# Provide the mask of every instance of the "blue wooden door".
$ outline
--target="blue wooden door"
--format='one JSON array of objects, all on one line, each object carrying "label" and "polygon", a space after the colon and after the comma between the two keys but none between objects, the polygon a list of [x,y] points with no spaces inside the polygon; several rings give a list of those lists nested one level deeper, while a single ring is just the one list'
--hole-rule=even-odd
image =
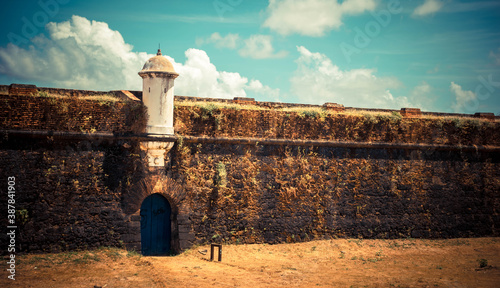
[{"label": "blue wooden door", "polygon": [[171,224],[170,220],[171,210],[168,200],[159,194],[154,194],[147,197],[142,203],[140,212],[141,218],[141,251],[143,255],[148,256],[168,255],[170,248]]}]

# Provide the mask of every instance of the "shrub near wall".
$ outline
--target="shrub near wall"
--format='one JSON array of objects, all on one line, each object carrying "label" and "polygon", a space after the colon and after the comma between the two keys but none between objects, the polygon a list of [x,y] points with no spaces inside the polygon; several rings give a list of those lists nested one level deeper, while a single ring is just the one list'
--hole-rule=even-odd
[{"label": "shrub near wall", "polygon": [[366,142],[419,143],[459,145],[500,145],[500,122],[469,118],[436,117],[412,118],[403,118],[397,113],[376,113],[370,112],[342,113],[329,112],[320,108],[314,108],[298,110],[274,109],[240,108],[236,106],[224,109],[224,105],[206,104],[184,106],[180,103],[175,108],[176,133],[183,135],[202,136],[247,137],[293,139],[309,139]]},{"label": "shrub near wall", "polygon": [[463,159],[434,154],[429,157],[408,158],[400,151],[375,151],[326,148],[316,149],[212,144],[208,145],[193,144],[189,145],[176,146],[173,156],[173,176],[185,187],[192,213],[190,217],[198,242],[203,243],[213,241],[235,243],[281,243],[333,237],[389,238],[406,237],[426,237],[439,238],[499,235],[500,187],[500,169],[498,161],[494,163]]}]

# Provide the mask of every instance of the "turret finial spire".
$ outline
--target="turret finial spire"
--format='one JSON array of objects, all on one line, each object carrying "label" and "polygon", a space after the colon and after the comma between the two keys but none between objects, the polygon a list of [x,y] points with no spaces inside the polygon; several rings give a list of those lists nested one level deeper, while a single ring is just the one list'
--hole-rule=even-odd
[{"label": "turret finial spire", "polygon": [[160,47],[161,48],[160,44],[160,42],[158,47],[159,47],[158,49],[157,56],[161,56],[162,55],[161,51]]}]

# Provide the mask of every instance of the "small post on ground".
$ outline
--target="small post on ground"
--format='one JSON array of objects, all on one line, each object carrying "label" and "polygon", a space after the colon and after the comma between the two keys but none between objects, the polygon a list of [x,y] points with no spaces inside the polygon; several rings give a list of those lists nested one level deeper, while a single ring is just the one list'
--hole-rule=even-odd
[{"label": "small post on ground", "polygon": [[214,248],[217,247],[218,249],[218,261],[221,262],[222,258],[222,245],[220,244],[211,244],[211,248],[210,261],[213,261],[214,257]]}]

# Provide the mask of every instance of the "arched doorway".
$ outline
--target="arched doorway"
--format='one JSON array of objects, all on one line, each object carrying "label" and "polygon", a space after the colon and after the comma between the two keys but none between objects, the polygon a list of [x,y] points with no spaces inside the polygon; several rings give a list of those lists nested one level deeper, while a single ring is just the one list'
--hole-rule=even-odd
[{"label": "arched doorway", "polygon": [[171,233],[171,208],[167,199],[159,194],[152,194],[143,201],[140,212],[141,218],[141,249],[142,255],[149,256],[153,256],[168,255],[170,251]]}]

